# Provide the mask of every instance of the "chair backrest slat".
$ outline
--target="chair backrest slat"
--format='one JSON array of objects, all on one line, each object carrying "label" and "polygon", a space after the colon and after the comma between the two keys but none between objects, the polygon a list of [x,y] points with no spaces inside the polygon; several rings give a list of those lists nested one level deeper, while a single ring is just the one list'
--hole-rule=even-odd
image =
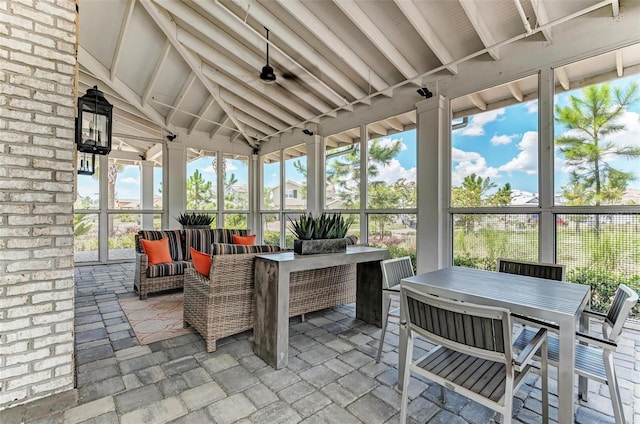
[{"label": "chair backrest slat", "polygon": [[500,272],[547,279],[561,281],[565,281],[566,270],[566,266],[557,264],[520,261],[500,258],[497,261],[497,270]]},{"label": "chair backrest slat", "polygon": [[408,314],[408,325],[415,331],[427,338],[440,344],[446,345],[457,350],[461,349],[494,360],[504,359],[506,353],[511,354],[511,343],[510,322],[509,311],[503,308],[497,308],[466,303],[436,297],[403,287],[402,301],[406,303]]},{"label": "chair backrest slat", "polygon": [[620,284],[617,290],[612,303],[608,311],[605,322],[611,327],[607,338],[617,342],[621,335],[624,323],[632,309],[638,301],[638,293],[633,290],[624,284]]},{"label": "chair backrest slat", "polygon": [[406,257],[395,258],[381,261],[382,272],[383,276],[383,288],[387,289],[392,288],[400,284],[401,279],[413,276],[414,274],[412,262],[410,257],[406,256]]}]

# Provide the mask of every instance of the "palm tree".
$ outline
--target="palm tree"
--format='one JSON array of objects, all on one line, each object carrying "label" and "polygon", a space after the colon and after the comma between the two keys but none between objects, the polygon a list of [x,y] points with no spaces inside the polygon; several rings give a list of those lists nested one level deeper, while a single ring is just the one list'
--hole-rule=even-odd
[{"label": "palm tree", "polygon": [[[585,197],[592,199],[594,205],[599,206],[602,202],[618,200],[614,196],[621,196],[629,181],[634,178],[633,174],[615,169],[611,165],[611,161],[619,157],[630,159],[640,157],[640,147],[620,145],[606,138],[625,129],[619,120],[629,106],[640,99],[638,83],[633,82],[625,89],[617,87],[612,88],[608,83],[590,86],[583,89],[580,96],[570,95],[569,106],[555,106],[555,120],[570,130],[555,140],[568,165],[572,167],[576,176],[580,177],[585,190],[591,191],[592,195]],[[599,231],[599,222],[596,216],[596,231]]]}]

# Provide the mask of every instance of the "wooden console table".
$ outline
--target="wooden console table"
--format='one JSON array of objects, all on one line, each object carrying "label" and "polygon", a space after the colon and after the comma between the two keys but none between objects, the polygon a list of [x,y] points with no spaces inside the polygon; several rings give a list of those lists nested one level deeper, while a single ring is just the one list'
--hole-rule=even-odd
[{"label": "wooden console table", "polygon": [[309,270],[347,264],[357,264],[356,318],[381,327],[382,305],[382,276],[379,262],[388,258],[390,253],[386,249],[358,246],[348,246],[346,253],[319,255],[297,255],[292,252],[258,255],[255,261],[255,285],[256,315],[254,323],[254,352],[274,368],[279,369],[288,365],[289,326],[289,291],[290,273],[298,271]]}]

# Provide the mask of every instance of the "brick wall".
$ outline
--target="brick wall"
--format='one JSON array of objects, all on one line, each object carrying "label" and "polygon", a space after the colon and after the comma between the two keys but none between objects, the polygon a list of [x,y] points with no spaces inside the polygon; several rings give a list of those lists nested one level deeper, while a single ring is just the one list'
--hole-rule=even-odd
[{"label": "brick wall", "polygon": [[74,136],[76,14],[74,0],[0,0],[0,409],[73,388],[74,384],[73,264]]}]

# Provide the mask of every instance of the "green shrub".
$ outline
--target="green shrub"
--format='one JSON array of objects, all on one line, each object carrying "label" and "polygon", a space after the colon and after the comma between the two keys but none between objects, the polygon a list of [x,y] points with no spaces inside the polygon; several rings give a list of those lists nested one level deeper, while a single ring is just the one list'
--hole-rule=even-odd
[{"label": "green shrub", "polygon": [[[620,273],[611,270],[601,266],[581,267],[569,271],[567,275],[567,281],[575,283],[589,285],[591,288],[591,309],[596,311],[605,312],[607,311],[612,301],[618,286],[624,284],[637,291],[640,287],[640,276],[637,275],[627,278]],[[632,311],[633,316],[640,317],[640,306],[636,305]]]}]

